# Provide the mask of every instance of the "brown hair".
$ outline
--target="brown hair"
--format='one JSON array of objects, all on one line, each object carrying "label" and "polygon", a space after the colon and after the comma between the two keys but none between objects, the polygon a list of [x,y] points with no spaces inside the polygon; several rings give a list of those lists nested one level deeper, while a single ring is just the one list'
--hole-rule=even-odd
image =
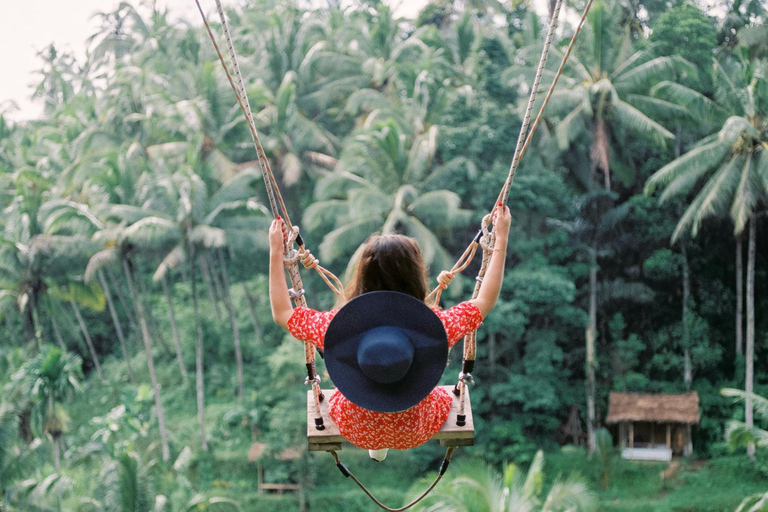
[{"label": "brown hair", "polygon": [[388,234],[384,235],[375,235],[369,238],[364,247],[359,261],[352,277],[346,288],[346,299],[349,300],[362,294],[373,291],[394,291],[404,293],[423,301],[428,293],[427,282],[427,273],[419,246],[415,239],[400,234]]}]

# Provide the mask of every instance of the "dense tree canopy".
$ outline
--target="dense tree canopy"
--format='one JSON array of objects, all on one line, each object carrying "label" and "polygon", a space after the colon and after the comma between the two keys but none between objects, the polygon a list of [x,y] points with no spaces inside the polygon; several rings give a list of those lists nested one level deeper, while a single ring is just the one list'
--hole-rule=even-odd
[{"label": "dense tree canopy", "polygon": [[[294,448],[306,446],[303,347],[271,322],[267,289],[267,198],[248,128],[202,24],[180,22],[153,4],[124,3],[102,14],[83,61],[51,45],[40,54],[35,98],[44,108],[41,118],[17,123],[0,114],[0,511],[37,510],[368,510],[356,494],[344,494],[329,461]],[[472,396],[477,443],[470,453],[487,462],[467,462],[422,509],[450,511],[484,509],[593,510],[595,497],[577,477],[543,473],[541,450],[557,454],[558,432],[575,406],[586,432],[604,426],[609,392],[699,392],[702,420],[693,432],[694,452],[705,459],[723,456],[726,427],[758,447],[754,472],[765,471],[764,431],[752,427],[752,396],[744,395],[746,410],[719,392],[726,387],[768,394],[768,293],[768,50],[765,6],[755,0],[729,2],[725,15],[713,18],[694,2],[597,1],[509,192],[513,218],[505,280],[498,306],[478,330],[478,359]],[[525,3],[432,1],[415,20],[400,19],[381,0],[335,1],[310,9],[301,2],[254,1],[227,11],[256,125],[292,218],[323,264],[341,276],[371,233],[402,232],[419,240],[433,279],[460,255],[495,201],[509,168],[546,22]],[[436,447],[430,445],[396,456],[407,462],[383,492],[391,501],[404,500],[415,477],[440,458]],[[268,482],[299,482],[308,493],[272,500],[257,493],[256,472]],[[331,308],[336,298],[315,275],[303,276],[310,307]],[[544,77],[552,78],[575,27],[566,22],[557,37]],[[477,260],[444,298],[449,306],[471,293]],[[459,371],[460,350],[455,350],[444,383]],[[733,509],[753,488],[721,504]]]}]

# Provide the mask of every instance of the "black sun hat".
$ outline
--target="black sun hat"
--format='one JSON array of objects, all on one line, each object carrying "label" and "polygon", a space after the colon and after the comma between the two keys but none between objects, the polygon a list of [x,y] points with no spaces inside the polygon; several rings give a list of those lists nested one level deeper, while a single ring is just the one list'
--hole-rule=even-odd
[{"label": "black sun hat", "polygon": [[333,382],[341,393],[354,404],[369,410],[381,412],[394,412],[406,410],[423,400],[439,382],[447,363],[448,347],[446,332],[439,317],[424,303],[406,294],[389,291],[379,291],[362,294],[350,301],[335,315],[326,332],[324,346],[326,367]]}]

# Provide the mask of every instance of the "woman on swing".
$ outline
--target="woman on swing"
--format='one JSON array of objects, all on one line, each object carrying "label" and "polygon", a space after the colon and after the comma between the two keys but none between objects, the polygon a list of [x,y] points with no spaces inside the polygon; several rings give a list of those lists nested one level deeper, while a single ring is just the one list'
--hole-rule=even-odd
[{"label": "woman on swing", "polygon": [[430,309],[423,302],[428,293],[426,268],[417,242],[412,238],[397,234],[372,236],[366,243],[356,270],[346,289],[346,304],[342,308],[322,312],[303,307],[293,309],[284,272],[283,251],[287,231],[281,218],[274,220],[269,230],[270,252],[270,298],[274,321],[300,340],[309,342],[325,352],[326,367],[337,389],[330,397],[328,411],[342,435],[354,445],[368,450],[374,460],[383,461],[389,448],[408,449],[423,444],[438,432],[449,415],[452,399],[448,392],[437,386],[446,364],[448,349],[468,333],[475,330],[495,306],[502,284],[511,214],[507,207],[499,204],[494,212],[495,247],[477,297],[445,310]]}]

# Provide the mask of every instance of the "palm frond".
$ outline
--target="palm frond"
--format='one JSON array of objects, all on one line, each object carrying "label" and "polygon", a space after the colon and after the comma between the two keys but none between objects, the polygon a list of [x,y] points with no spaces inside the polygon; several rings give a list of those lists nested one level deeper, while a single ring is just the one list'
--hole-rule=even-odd
[{"label": "palm frond", "polygon": [[617,75],[613,77],[613,83],[618,91],[627,93],[642,88],[647,88],[648,84],[652,84],[658,81],[671,79],[679,74],[696,77],[697,73],[695,66],[685,59],[678,56],[672,56],[668,57],[657,57],[634,68]]},{"label": "palm frond", "polygon": [[182,237],[177,224],[165,218],[152,216],[144,218],[122,230],[117,241],[119,245],[128,244],[144,249],[155,249],[173,245]]},{"label": "palm frond", "polygon": [[742,169],[740,180],[734,196],[730,213],[734,223],[734,233],[741,233],[753,213],[760,198],[765,196],[765,191],[760,189],[761,179],[754,170],[754,158],[751,153],[746,155]]},{"label": "palm frond", "polygon": [[353,252],[364,241],[381,226],[381,217],[379,215],[358,218],[352,222],[332,231],[325,236],[319,246],[319,252],[320,256],[323,261],[331,262],[346,254]]},{"label": "palm frond", "polygon": [[408,212],[420,219],[428,226],[440,228],[453,228],[462,227],[468,224],[471,218],[471,212],[460,208],[461,200],[457,193],[446,190],[436,190],[419,195],[408,207]]},{"label": "palm frond", "polygon": [[650,95],[657,98],[664,99],[681,106],[693,115],[693,116],[706,122],[712,122],[725,115],[725,110],[719,105],[701,93],[695,90],[673,81],[662,81],[651,88]]},{"label": "palm frond", "polygon": [[226,233],[223,229],[215,227],[203,225],[198,225],[193,228],[190,235],[190,239],[193,243],[201,245],[206,248],[214,248],[225,247],[227,242]]},{"label": "palm frond", "polygon": [[690,227],[692,235],[696,235],[703,219],[711,215],[724,212],[732,198],[740,176],[738,170],[741,166],[741,157],[737,154],[727,163],[721,166],[694,199],[679,222],[672,236],[673,244],[686,228]]},{"label": "palm frond", "polygon": [[172,249],[163,259],[157,269],[152,278],[154,282],[161,282],[166,276],[169,271],[178,268],[186,262],[186,256],[187,254],[185,248],[180,244]]},{"label": "palm frond", "polygon": [[584,103],[581,103],[569,113],[556,125],[555,132],[558,144],[561,150],[567,149],[572,141],[581,133],[585,131],[587,127],[582,115],[584,108]]},{"label": "palm frond", "polygon": [[666,187],[665,191],[660,200],[662,203],[678,194],[687,193],[694,184],[705,174],[717,166],[720,165],[730,150],[730,145],[717,140],[696,148],[667,164],[653,174],[646,183],[644,190],[645,195],[652,195],[658,187]]},{"label": "palm frond", "polygon": [[[752,393],[751,395],[753,408],[757,414],[768,420],[768,398]],[[743,390],[732,388],[725,388],[720,391],[722,396],[734,398],[738,402],[744,402],[749,394]]]},{"label": "palm frond", "polygon": [[617,120],[622,125],[634,132],[639,133],[655,140],[662,145],[666,143],[665,139],[674,139],[674,135],[658,123],[654,121],[631,105],[617,98],[615,98],[612,104]]}]

